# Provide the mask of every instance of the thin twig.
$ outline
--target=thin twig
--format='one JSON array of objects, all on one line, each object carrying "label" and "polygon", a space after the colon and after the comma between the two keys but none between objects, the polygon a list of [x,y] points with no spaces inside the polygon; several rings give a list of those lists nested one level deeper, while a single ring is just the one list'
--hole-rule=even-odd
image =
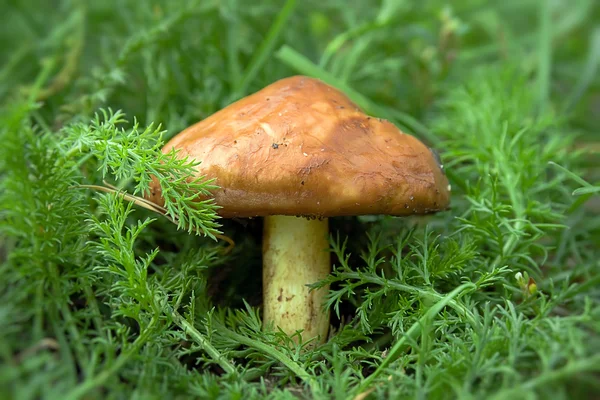
[{"label": "thin twig", "polygon": [[[116,193],[125,200],[132,202],[137,205],[161,215],[174,224],[179,225],[177,218],[169,216],[167,209],[153,202],[141,197],[129,194],[126,192],[113,186],[106,182],[103,183],[107,186],[93,185],[75,185],[70,188],[82,188],[91,189],[107,193]],[[223,249],[223,254],[225,255],[231,252],[235,246],[234,240],[227,236],[222,234],[214,234],[215,237],[228,243],[228,246]]]}]

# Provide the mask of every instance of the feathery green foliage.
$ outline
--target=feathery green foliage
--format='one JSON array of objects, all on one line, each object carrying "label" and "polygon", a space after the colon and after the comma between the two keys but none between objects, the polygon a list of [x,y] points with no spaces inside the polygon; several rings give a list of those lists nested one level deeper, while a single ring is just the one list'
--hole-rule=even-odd
[{"label": "feathery green foliage", "polygon": [[[600,8],[591,0],[481,2],[476,0],[416,2],[391,0],[315,1],[202,1],[104,2],[18,0],[0,4],[0,156],[0,391],[8,399],[319,398],[595,398],[600,392],[600,229],[598,140],[600,81]],[[314,348],[280,333],[261,330],[260,221],[230,221],[217,218],[218,207],[208,196],[217,183],[192,175],[198,161],[160,152],[165,141],[184,128],[276,79],[298,73],[314,76],[340,88],[367,112],[391,121],[439,150],[453,188],[452,209],[424,218],[363,217],[331,219],[332,274],[313,288],[331,284],[326,306],[332,310],[332,332],[326,344]],[[166,197],[160,214],[138,199],[147,194],[152,179],[157,179]],[[224,251],[221,232],[237,242],[232,252]]]}]

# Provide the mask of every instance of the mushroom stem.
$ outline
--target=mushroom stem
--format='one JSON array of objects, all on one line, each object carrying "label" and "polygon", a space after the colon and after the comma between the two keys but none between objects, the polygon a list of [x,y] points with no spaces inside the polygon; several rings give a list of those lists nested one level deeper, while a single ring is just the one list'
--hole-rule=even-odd
[{"label": "mushroom stem", "polygon": [[331,272],[328,237],[328,219],[309,219],[290,216],[266,216],[264,220],[263,253],[263,298],[264,314],[263,323],[265,328],[280,328],[290,336],[301,329],[303,342],[317,337],[321,343],[326,340],[329,326],[329,311],[322,308],[329,286],[310,291],[306,285],[324,279]]}]

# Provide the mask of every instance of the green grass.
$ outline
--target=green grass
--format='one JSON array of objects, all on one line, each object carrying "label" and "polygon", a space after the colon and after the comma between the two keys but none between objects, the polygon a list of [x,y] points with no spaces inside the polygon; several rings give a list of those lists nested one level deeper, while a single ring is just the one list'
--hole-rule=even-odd
[{"label": "green grass", "polygon": [[[318,398],[488,398],[492,399],[597,398],[600,393],[600,172],[598,128],[600,124],[600,9],[594,0],[428,1],[372,0],[286,1],[55,1],[13,0],[0,3],[0,229],[0,399]],[[261,331],[260,220],[233,221],[216,218],[215,203],[195,203],[194,193],[210,190],[212,182],[183,180],[195,163],[158,152],[164,140],[239,98],[293,73],[311,75],[340,88],[370,114],[387,118],[440,151],[453,188],[452,210],[425,218],[360,217],[331,219],[332,275],[316,285],[331,284],[327,305],[332,311],[332,335],[326,344],[310,349],[277,332]],[[146,192],[151,174],[159,177],[168,197],[163,216],[129,200]],[[220,232],[236,240],[234,251],[226,254]],[[115,185],[121,192],[108,194],[89,187]]]}]

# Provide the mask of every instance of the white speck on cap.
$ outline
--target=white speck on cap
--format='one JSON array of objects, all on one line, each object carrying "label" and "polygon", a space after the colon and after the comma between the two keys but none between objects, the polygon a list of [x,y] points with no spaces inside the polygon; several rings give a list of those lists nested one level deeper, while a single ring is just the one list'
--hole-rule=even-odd
[{"label": "white speck on cap", "polygon": [[451,186],[452,185],[448,184],[447,189],[449,191],[451,191]]},{"label": "white speck on cap", "polygon": [[275,135],[275,134],[272,128],[269,124],[265,123],[260,123],[261,128],[265,131],[265,133],[271,137],[274,137]]}]

